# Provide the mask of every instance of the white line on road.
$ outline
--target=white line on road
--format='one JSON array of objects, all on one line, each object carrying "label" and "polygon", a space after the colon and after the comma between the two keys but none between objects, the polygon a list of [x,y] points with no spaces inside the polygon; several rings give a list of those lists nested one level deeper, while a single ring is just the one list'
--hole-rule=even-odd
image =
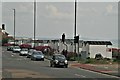
[{"label": "white line on road", "polygon": [[76,76],[83,77],[85,78],[87,76],[77,74],[73,74]]}]

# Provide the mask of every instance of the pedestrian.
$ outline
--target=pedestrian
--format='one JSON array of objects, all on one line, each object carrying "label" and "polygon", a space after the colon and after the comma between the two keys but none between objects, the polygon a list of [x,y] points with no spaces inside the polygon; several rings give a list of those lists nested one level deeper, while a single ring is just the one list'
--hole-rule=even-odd
[{"label": "pedestrian", "polygon": [[68,52],[69,51],[65,50],[65,54],[64,54],[67,59],[67,54]]},{"label": "pedestrian", "polygon": [[63,48],[62,54],[65,55],[65,50]]}]

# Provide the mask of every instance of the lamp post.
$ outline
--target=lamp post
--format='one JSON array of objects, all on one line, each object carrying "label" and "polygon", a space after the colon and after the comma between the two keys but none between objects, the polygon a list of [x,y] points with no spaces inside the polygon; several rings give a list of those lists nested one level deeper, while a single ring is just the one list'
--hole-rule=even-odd
[{"label": "lamp post", "polygon": [[[75,17],[74,30],[74,38],[76,35],[76,18],[77,8],[77,4],[76,0],[75,1]],[[76,43],[74,43],[74,52],[76,55]],[[74,58],[75,60],[75,56],[74,54]]]},{"label": "lamp post", "polygon": [[14,17],[13,15],[14,22],[13,20],[14,24],[13,22],[14,26],[14,47],[15,45],[15,16],[16,12],[15,14],[15,9],[13,9],[13,13]]},{"label": "lamp post", "polygon": [[36,33],[36,0],[34,0],[34,47],[35,49],[35,45]]}]

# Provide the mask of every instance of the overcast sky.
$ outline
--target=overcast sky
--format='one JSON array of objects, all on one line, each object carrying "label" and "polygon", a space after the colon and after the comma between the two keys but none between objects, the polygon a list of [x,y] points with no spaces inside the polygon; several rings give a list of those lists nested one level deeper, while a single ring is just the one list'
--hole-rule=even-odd
[{"label": "overcast sky", "polygon": [[[86,38],[103,39],[109,40],[118,38],[118,3],[116,2],[78,2],[77,5],[77,34],[79,34],[81,36]],[[74,34],[74,2],[37,2],[37,18],[36,35],[37,37],[46,38],[61,38],[62,33],[64,33],[66,34],[66,38],[73,38]],[[2,5],[2,23],[5,23],[7,32],[9,32],[12,36],[13,34],[13,11],[12,9],[16,8],[16,36],[21,37],[33,37],[33,2],[3,2]]]}]

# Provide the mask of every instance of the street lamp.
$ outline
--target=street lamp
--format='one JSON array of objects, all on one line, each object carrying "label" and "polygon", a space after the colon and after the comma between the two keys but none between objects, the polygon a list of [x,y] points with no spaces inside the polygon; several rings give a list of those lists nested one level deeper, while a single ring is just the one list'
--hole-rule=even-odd
[{"label": "street lamp", "polygon": [[35,48],[35,44],[36,34],[36,0],[34,0],[34,46]]},{"label": "street lamp", "polygon": [[13,20],[14,28],[14,47],[15,45],[15,9],[13,9],[13,13],[14,17],[13,15],[14,22]]},{"label": "street lamp", "polygon": [[[74,32],[74,38],[76,35],[76,18],[77,8],[77,4],[76,0],[75,1],[75,19]],[[76,53],[76,43],[74,43],[74,53]],[[75,56],[74,57],[75,59]]]}]

